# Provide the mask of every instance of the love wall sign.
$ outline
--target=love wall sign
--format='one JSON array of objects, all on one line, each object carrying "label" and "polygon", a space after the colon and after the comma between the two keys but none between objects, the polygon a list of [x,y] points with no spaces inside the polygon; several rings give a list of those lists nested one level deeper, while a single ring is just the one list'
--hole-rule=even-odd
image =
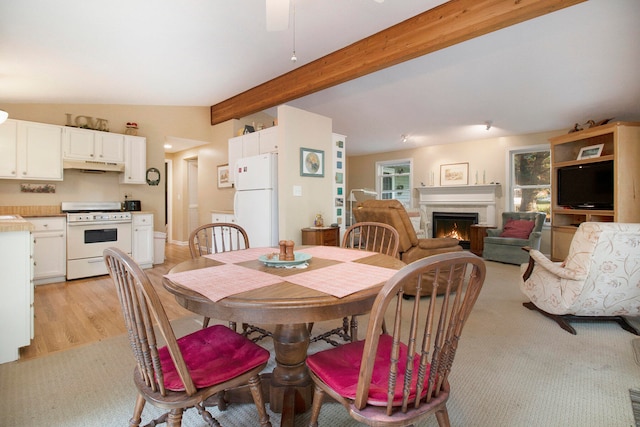
[{"label": "love wall sign", "polygon": [[66,121],[66,126],[76,127],[94,130],[105,131],[109,132],[109,125],[108,120],[99,118],[95,118],[88,116],[77,116],[73,119],[72,114],[66,113],[67,123]]}]

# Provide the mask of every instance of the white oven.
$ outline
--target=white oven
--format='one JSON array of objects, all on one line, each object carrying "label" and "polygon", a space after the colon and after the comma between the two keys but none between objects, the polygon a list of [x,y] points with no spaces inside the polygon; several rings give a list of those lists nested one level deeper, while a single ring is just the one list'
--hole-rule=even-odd
[{"label": "white oven", "polygon": [[[114,210],[120,206],[119,202],[112,202],[115,204],[106,206],[102,203],[95,207],[82,204],[82,208],[76,204],[71,205],[63,203],[63,211],[67,211],[67,280],[108,274],[103,258],[103,250],[110,247],[115,247],[130,255],[132,248],[132,234],[131,213]],[[103,209],[106,207],[114,211],[94,211],[90,209]]]}]

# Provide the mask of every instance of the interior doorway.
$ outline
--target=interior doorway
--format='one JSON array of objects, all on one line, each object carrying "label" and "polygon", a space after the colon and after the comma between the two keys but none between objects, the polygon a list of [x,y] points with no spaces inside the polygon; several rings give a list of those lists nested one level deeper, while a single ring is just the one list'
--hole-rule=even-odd
[{"label": "interior doorway", "polygon": [[164,208],[165,214],[165,230],[168,237],[168,241],[172,242],[173,238],[173,229],[172,225],[173,209],[172,210],[173,204],[173,163],[171,159],[165,159],[165,189],[164,187],[165,195],[165,204]]},{"label": "interior doorway", "polygon": [[198,160],[196,158],[187,160],[187,181],[188,189],[187,187],[188,197],[188,233],[190,234],[199,224],[198,186]]}]

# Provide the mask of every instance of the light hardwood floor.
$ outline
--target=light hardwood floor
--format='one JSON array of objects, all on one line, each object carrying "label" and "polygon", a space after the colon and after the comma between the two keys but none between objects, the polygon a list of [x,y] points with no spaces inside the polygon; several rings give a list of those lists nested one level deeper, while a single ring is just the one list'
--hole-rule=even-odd
[{"label": "light hardwood floor", "polygon": [[[126,332],[116,292],[109,275],[36,286],[34,298],[35,321],[34,338],[29,346],[20,349],[20,360],[25,360],[97,341]],[[165,250],[165,262],[145,271],[157,289],[170,319],[194,314],[180,307],[173,297],[162,286],[162,276],[177,263],[190,258],[188,246],[167,244]]]}]

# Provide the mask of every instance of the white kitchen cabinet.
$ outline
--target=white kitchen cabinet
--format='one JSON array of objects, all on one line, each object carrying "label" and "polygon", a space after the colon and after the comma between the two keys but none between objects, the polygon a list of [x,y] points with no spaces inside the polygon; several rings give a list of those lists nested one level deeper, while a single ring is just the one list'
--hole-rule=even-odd
[{"label": "white kitchen cabinet", "polygon": [[38,285],[65,281],[66,271],[66,217],[42,217],[40,218],[29,218],[28,221],[34,225],[34,231],[32,232],[34,245],[34,285]]},{"label": "white kitchen cabinet", "polygon": [[234,214],[229,212],[212,212],[212,218],[211,222],[214,223],[234,223],[236,222]]},{"label": "white kitchen cabinet", "polygon": [[2,279],[0,279],[0,286],[2,290],[2,298],[0,298],[0,363],[5,363],[19,359],[19,348],[30,344],[33,334],[33,316],[32,245],[31,232],[27,231],[9,231],[0,233],[0,271],[2,271]]},{"label": "white kitchen cabinet", "polygon": [[124,163],[124,135],[100,131],[79,128],[65,127],[64,146],[64,151],[63,158],[70,160],[83,160],[116,163]]},{"label": "white kitchen cabinet", "polygon": [[[236,219],[233,213],[225,212],[212,212],[212,223],[231,223],[236,224]],[[225,242],[223,246],[220,235],[215,235],[216,245],[218,247],[232,247],[237,250],[237,244],[229,240],[230,234],[225,232]],[[226,231],[227,227],[224,228]]]},{"label": "white kitchen cabinet", "polygon": [[277,127],[272,127],[263,130],[246,134],[229,139],[228,144],[228,156],[231,182],[235,182],[235,174],[234,167],[237,160],[241,158],[248,157],[271,152],[277,152],[278,148],[277,143]]},{"label": "white kitchen cabinet", "polygon": [[276,126],[264,129],[258,132],[259,136],[259,154],[274,152],[278,152],[277,128]]},{"label": "white kitchen cabinet", "polygon": [[62,180],[63,175],[62,164],[62,127],[58,126],[11,119],[0,125],[0,178],[31,180]]},{"label": "white kitchen cabinet", "polygon": [[120,183],[129,184],[146,184],[146,138],[137,136],[132,136],[126,135],[124,138],[124,160],[125,164],[124,171],[120,176]]},{"label": "white kitchen cabinet", "polygon": [[132,214],[132,258],[144,269],[152,267],[154,258],[154,233],[153,229],[154,221],[154,215],[146,213],[133,213]]}]

